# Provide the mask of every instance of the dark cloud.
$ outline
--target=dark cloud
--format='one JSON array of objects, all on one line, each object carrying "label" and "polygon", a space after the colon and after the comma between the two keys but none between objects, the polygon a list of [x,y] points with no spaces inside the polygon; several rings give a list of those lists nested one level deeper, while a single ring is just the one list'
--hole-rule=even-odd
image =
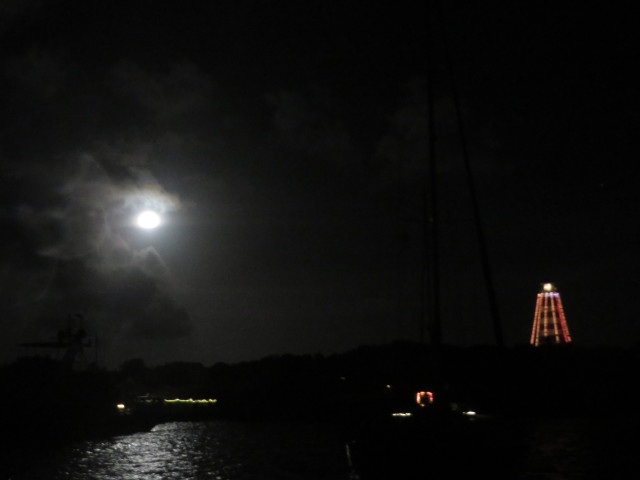
[{"label": "dark cloud", "polygon": [[[21,257],[12,257],[3,275],[3,284],[10,285],[14,293],[7,307],[12,316],[5,321],[14,321],[21,317],[24,323],[34,322],[42,328],[32,331],[33,335],[44,333],[44,321],[49,328],[55,328],[67,312],[86,312],[88,325],[95,330],[108,330],[112,341],[128,338],[176,338],[190,333],[191,325],[186,309],[179,305],[171,275],[157,252],[151,246],[137,250],[128,237],[132,227],[126,224],[139,205],[169,205],[174,209],[178,204],[166,202],[157,190],[123,190],[110,183],[105,176],[89,179],[85,171],[59,192],[60,201],[53,205],[23,204],[16,206],[16,223],[3,242],[9,247],[23,237],[37,240],[30,245],[21,245]],[[31,260],[32,267],[25,272],[24,256]]]},{"label": "dark cloud", "polygon": [[130,61],[120,63],[114,67],[111,73],[111,86],[116,93],[133,102],[147,111],[150,119],[160,124],[167,123],[175,123],[177,119],[184,128],[185,123],[190,123],[189,118],[211,108],[214,89],[210,78],[198,69],[196,65],[185,61],[171,65],[168,71],[159,73],[147,71]]},{"label": "dark cloud", "polygon": [[328,92],[314,91],[307,95],[298,92],[280,91],[267,96],[267,101],[273,108],[273,119],[276,130],[282,143],[305,159],[312,158],[316,160],[338,165],[357,160],[357,155],[351,141],[350,135],[346,127],[340,120],[334,101],[328,96]]},{"label": "dark cloud", "polygon": [[[14,343],[50,333],[60,327],[69,312],[86,312],[87,326],[96,331],[109,331],[110,342],[125,342],[145,338],[178,338],[189,334],[192,328],[188,312],[177,300],[170,273],[156,250],[135,243],[135,233],[132,225],[134,214],[148,207],[167,215],[181,208],[179,197],[166,191],[149,170],[153,148],[124,126],[124,130],[92,131],[79,142],[73,142],[74,136],[65,131],[66,141],[52,140],[46,122],[66,122],[74,112],[65,109],[68,94],[62,85],[65,75],[52,76],[50,84],[46,82],[49,71],[64,72],[44,54],[29,52],[22,63],[15,60],[8,76],[17,89],[26,88],[31,91],[30,103],[39,98],[48,105],[40,112],[45,118],[36,120],[37,128],[31,123],[16,126],[17,133],[30,132],[27,144],[40,143],[40,148],[16,148],[16,140],[5,137],[3,157],[2,240],[4,267],[2,273],[2,283],[11,294],[3,320],[7,325],[17,321],[23,325],[11,338]],[[80,105],[78,110],[86,112],[96,103]],[[74,128],[91,130],[73,118]]]},{"label": "dark cloud", "polygon": [[194,327],[189,313],[179,296],[180,286],[155,248],[132,226],[135,213],[148,208],[168,216],[184,207],[178,195],[165,190],[152,171],[168,158],[167,149],[190,142],[185,120],[209,110],[213,83],[190,62],[174,64],[164,73],[152,72],[130,61],[119,61],[96,70],[80,65],[68,51],[36,45],[8,56],[2,67],[6,88],[1,100],[6,112],[14,113],[16,121],[2,132],[2,282],[9,297],[3,308],[3,328],[8,332],[6,355],[14,355],[17,342],[44,339],[63,326],[69,313],[81,311],[92,334],[102,333],[102,345],[122,354],[143,348],[148,341],[177,341],[190,335]]},{"label": "dark cloud", "polygon": [[43,99],[50,99],[60,92],[64,88],[67,75],[67,69],[61,54],[57,54],[48,50],[37,47],[33,47],[25,56],[14,58],[6,67],[5,71],[8,78],[16,82],[26,89],[32,94]]},{"label": "dark cloud", "polygon": [[12,28],[19,27],[20,23],[26,21],[42,7],[43,2],[40,0],[8,0],[0,3],[0,34],[10,31]]},{"label": "dark cloud", "polygon": [[[416,337],[421,306],[428,127],[426,41],[427,21],[424,1],[384,2],[364,9],[343,2],[318,4],[242,2],[100,2],[96,3],[3,1],[1,69],[0,187],[2,286],[8,297],[1,313],[8,345],[42,334],[71,311],[83,311],[110,350],[110,362],[146,355],[158,361],[171,355],[207,360],[236,360],[276,352],[333,351],[363,343]],[[565,8],[552,12],[533,6],[480,7],[471,2],[449,2],[435,34],[448,33],[466,140],[502,304],[508,314],[507,336],[518,341],[529,324],[532,296],[539,282],[550,280],[587,293],[589,271],[613,278],[616,265],[624,278],[633,278],[633,242],[621,240],[633,232],[638,200],[625,166],[638,148],[632,145],[633,90],[617,39],[609,57],[587,33],[591,30]],[[491,341],[471,205],[461,154],[458,119],[442,53],[434,57],[436,136],[445,338],[466,343]],[[135,212],[150,207],[163,213],[163,227],[150,233],[132,226]],[[581,315],[592,319],[593,299],[581,292]],[[591,60],[591,52],[606,69],[600,71]],[[598,30],[620,40],[623,33]]]},{"label": "dark cloud", "polygon": [[[19,30],[25,42],[8,53],[2,67],[9,94],[2,99],[5,112],[12,112],[18,121],[2,131],[3,181],[14,189],[3,197],[3,217],[12,227],[12,240],[4,239],[6,256],[20,255],[9,262],[2,283],[14,281],[15,302],[8,307],[7,325],[23,317],[25,325],[12,337],[41,334],[70,311],[82,311],[115,357],[131,354],[158,355],[159,346],[172,353],[190,335],[223,343],[224,334],[241,332],[239,341],[253,346],[267,330],[271,336],[258,351],[266,354],[292,341],[295,336],[309,334],[334,317],[381,317],[375,306],[391,304],[388,295],[379,293],[388,283],[383,277],[391,264],[378,241],[369,246],[371,235],[387,238],[388,211],[372,186],[389,181],[367,163],[365,151],[374,148],[351,111],[371,99],[334,89],[335,78],[326,67],[333,58],[342,65],[355,53],[330,42],[311,42],[319,57],[284,43],[276,52],[244,29],[249,23],[273,42],[280,42],[266,17],[305,32],[307,24],[315,33],[324,29],[305,9],[270,9],[264,20],[259,11],[246,11],[242,18],[223,12],[216,31],[200,34],[197,48],[185,41],[200,21],[188,10],[180,9],[179,18],[194,21],[190,28],[172,21],[170,14],[139,26],[127,19],[109,37],[110,47],[96,38],[114,16],[101,5],[102,20],[80,7],[68,12],[76,18],[67,32],[54,28],[62,13],[47,3],[48,20],[35,14],[33,22],[52,27],[50,40]],[[130,225],[134,214],[145,207],[163,212],[166,223],[158,234],[141,232]],[[280,80],[289,73],[291,56],[303,55],[308,72],[327,73],[306,78],[302,68],[292,83]],[[230,349],[212,355],[240,358],[251,350],[232,343]],[[386,129],[388,113],[377,110],[378,131]],[[365,91],[373,84],[367,75],[357,80]],[[323,18],[333,18],[332,8],[316,12]],[[305,348],[323,348],[310,336]],[[210,359],[206,345],[193,353]],[[371,278],[353,272],[364,267]],[[297,335],[277,333],[282,328]],[[371,203],[379,210],[370,214]]]}]

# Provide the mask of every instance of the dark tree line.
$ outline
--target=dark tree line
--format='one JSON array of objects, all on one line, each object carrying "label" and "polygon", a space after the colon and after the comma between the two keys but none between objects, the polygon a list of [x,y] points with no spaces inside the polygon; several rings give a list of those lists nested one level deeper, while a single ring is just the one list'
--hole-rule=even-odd
[{"label": "dark tree line", "polygon": [[3,417],[15,418],[20,412],[25,418],[44,417],[56,412],[60,415],[107,411],[118,402],[125,402],[142,395],[164,398],[214,398],[218,400],[216,414],[247,418],[322,418],[340,421],[363,412],[406,408],[413,403],[416,391],[433,390],[437,402],[454,404],[480,411],[532,416],[539,415],[607,415],[627,412],[633,409],[636,373],[640,364],[640,349],[582,349],[572,346],[561,348],[534,348],[523,346],[506,349],[491,347],[445,347],[435,350],[425,345],[407,342],[397,342],[388,345],[364,346],[341,354],[329,355],[276,355],[254,361],[231,364],[219,363],[209,366],[191,362],[175,362],[149,367],[139,358],[126,361],[116,370],[71,371],[59,362],[41,357],[23,358],[0,368]]}]

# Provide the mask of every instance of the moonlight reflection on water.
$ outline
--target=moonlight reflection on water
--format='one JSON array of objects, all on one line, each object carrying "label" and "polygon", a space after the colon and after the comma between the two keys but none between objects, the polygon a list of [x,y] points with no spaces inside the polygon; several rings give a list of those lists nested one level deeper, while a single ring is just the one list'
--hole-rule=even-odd
[{"label": "moonlight reflection on water", "polygon": [[[9,453],[6,449],[0,465],[0,478],[14,480],[195,480],[205,479],[226,480],[347,480],[351,478],[343,438],[337,426],[328,424],[308,423],[211,421],[207,422],[174,422],[158,425],[152,431],[100,440],[83,441],[70,445],[49,446],[43,449],[38,447],[38,438],[26,451]],[[640,459],[637,455],[636,433],[640,425],[638,417],[616,418],[569,418],[529,419],[522,424],[528,432],[521,470],[513,480],[597,480],[603,478],[628,478],[627,473],[640,470]],[[426,451],[424,461],[429,462]]]},{"label": "moonlight reflection on water", "polygon": [[349,478],[343,444],[340,440],[338,432],[324,426],[306,424],[213,422],[175,422],[158,425],[151,431],[108,439],[81,442],[37,459],[14,478],[18,479],[123,480],[188,480],[205,479],[228,480],[264,480],[289,478],[301,480],[340,480]]}]

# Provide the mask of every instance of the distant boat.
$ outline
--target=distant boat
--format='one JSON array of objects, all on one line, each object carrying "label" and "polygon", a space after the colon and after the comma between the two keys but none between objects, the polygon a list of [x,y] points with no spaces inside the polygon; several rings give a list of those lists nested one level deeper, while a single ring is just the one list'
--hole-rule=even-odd
[{"label": "distant boat", "polygon": [[451,479],[465,478],[472,475],[487,474],[493,479],[512,479],[513,472],[518,468],[522,447],[519,441],[518,426],[513,424],[505,416],[481,414],[445,401],[440,402],[430,391],[430,402],[421,402],[419,397],[422,392],[418,392],[416,402],[401,410],[380,412],[364,421],[346,444],[347,455],[352,471],[352,478],[363,480],[402,479],[418,478]]}]

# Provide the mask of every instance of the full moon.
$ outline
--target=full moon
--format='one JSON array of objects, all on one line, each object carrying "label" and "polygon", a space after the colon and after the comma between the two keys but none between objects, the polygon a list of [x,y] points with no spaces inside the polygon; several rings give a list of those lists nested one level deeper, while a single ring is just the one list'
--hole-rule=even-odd
[{"label": "full moon", "polygon": [[150,210],[146,210],[139,214],[137,218],[137,224],[140,228],[147,229],[152,229],[158,227],[160,223],[160,216],[155,212]]}]

